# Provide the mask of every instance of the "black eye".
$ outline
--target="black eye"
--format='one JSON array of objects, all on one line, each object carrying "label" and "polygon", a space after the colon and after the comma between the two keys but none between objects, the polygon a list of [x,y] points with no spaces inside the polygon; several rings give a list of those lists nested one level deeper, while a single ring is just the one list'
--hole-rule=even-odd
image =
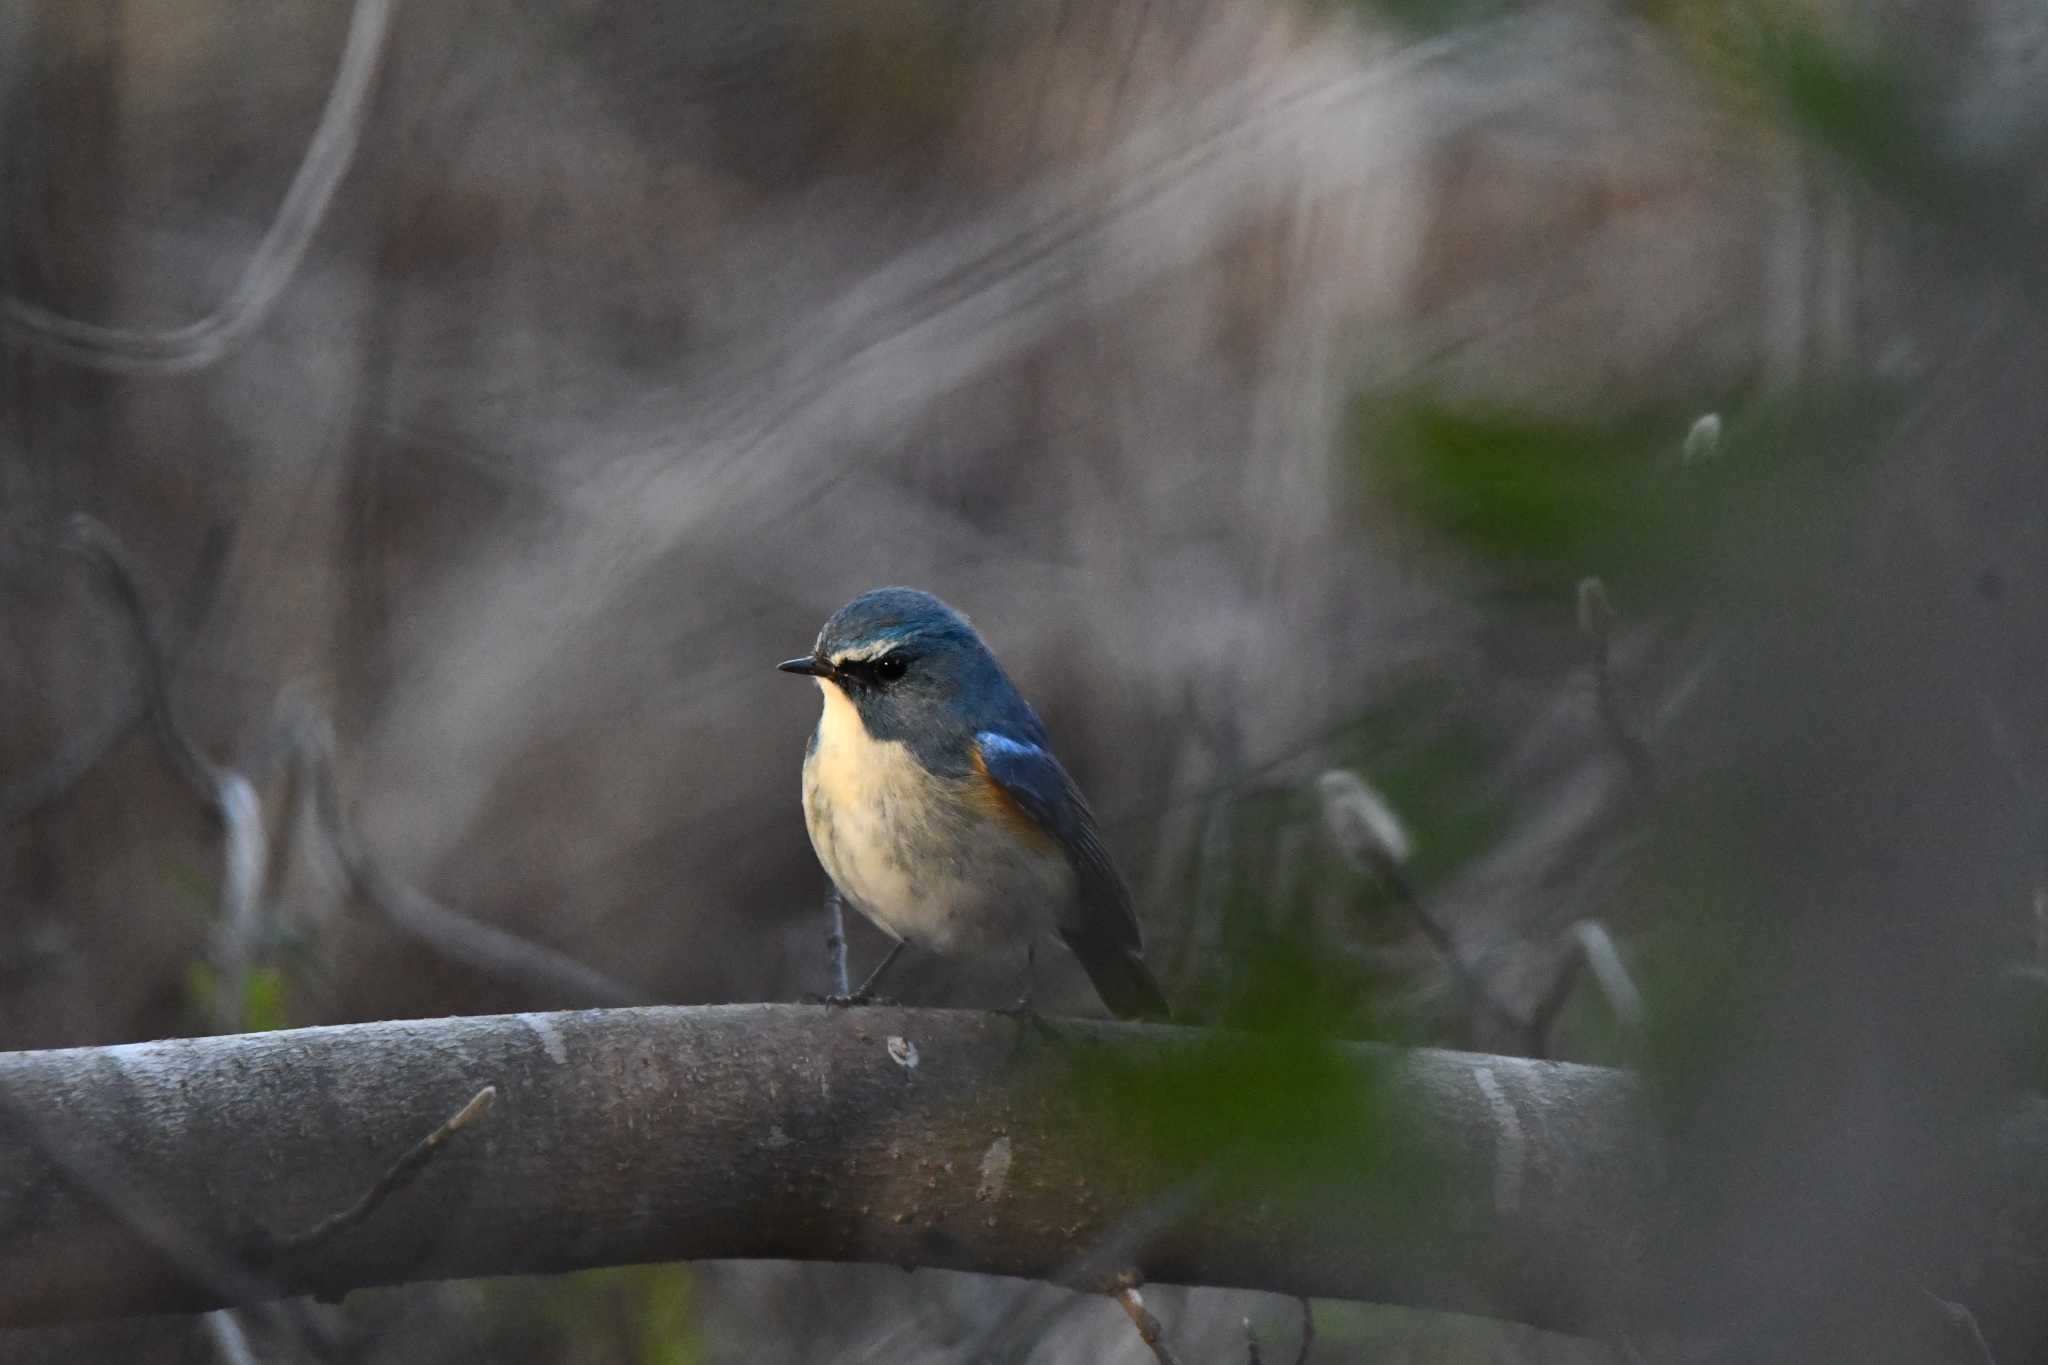
[{"label": "black eye", "polygon": [[879,682],[885,684],[893,682],[902,677],[906,672],[908,661],[902,654],[888,654],[876,661],[873,666],[874,675]]}]

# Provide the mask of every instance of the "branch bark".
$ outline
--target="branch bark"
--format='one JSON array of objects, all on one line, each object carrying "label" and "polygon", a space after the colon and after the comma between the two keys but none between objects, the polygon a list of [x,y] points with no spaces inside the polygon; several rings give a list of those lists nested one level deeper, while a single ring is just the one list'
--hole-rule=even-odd
[{"label": "branch bark", "polygon": [[[1637,1299],[1657,1195],[1655,1145],[1631,1078],[1613,1071],[1508,1058],[1331,1044],[1324,1084],[1397,1097],[1434,1166],[1419,1216],[1389,1216],[1384,1180],[1342,1181],[1308,1199],[1231,1196],[1181,1154],[1121,1135],[1077,1075],[1107,1064],[1134,1078],[1127,1103],[1144,1106],[1144,1068],[1183,1065],[1216,1037],[1192,1030],[1059,1020],[1051,1039],[1008,1017],[961,1012],[753,1005],[638,1009],[390,1022],[0,1056],[0,1325],[219,1307],[251,1287],[334,1296],[359,1286],[700,1257],[855,1260],[985,1271],[1100,1288],[1133,1267],[1148,1279],[1422,1304],[1586,1330]],[[363,1223],[302,1252],[279,1253],[279,1231],[313,1226],[354,1201],[411,1145],[486,1084],[499,1092],[493,1117]]]},{"label": "branch bark", "polygon": [[[948,1011],[739,1004],[400,1021],[0,1056],[0,1326],[217,1307],[277,1294],[337,1295],[368,1285],[681,1259],[782,1258],[932,1266],[1049,1280],[1101,1292],[1123,1276],[1480,1313],[1593,1336],[1655,1314],[1676,1203],[1641,1083],[1624,1072],[1508,1057],[1268,1040],[1179,1028],[1056,1020],[1051,1035],[1009,1016]],[[2023,1292],[2048,1231],[2048,1184],[2027,1177],[2048,1157],[2048,1101],[1997,1125],[2000,1255],[1979,1266],[1980,1293]],[[494,1112],[363,1218],[305,1246],[284,1235],[349,1209],[450,1113],[491,1085]],[[1323,1098],[1249,1180],[1226,1152],[1170,1139],[1180,1129],[1272,1136],[1270,1072]],[[1351,1168],[1331,1172],[1324,1131],[1342,1114],[1394,1120]]]}]

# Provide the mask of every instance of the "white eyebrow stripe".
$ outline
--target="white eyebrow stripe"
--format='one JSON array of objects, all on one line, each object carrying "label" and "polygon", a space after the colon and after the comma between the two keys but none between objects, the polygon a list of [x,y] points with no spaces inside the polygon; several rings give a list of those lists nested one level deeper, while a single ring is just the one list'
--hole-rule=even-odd
[{"label": "white eyebrow stripe", "polygon": [[897,646],[900,642],[895,640],[884,639],[843,650],[833,656],[831,661],[835,667],[843,666],[848,663],[868,662],[885,655]]},{"label": "white eyebrow stripe", "polygon": [[1017,740],[995,731],[981,731],[975,736],[977,743],[985,750],[991,749],[1020,756],[1044,756],[1045,751],[1038,746]]}]

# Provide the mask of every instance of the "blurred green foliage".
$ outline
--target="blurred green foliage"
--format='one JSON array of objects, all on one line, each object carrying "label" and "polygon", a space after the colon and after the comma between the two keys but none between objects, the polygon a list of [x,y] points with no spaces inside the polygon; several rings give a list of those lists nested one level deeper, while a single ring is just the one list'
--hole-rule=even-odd
[{"label": "blurred green foliage", "polygon": [[1771,575],[1824,545],[1847,521],[1838,514],[1850,482],[1876,468],[1883,441],[1909,399],[1897,385],[1861,382],[1737,400],[1719,416],[1722,431],[1712,453],[1688,462],[1683,456],[1685,434],[1708,405],[1691,412],[1662,408],[1622,415],[1594,414],[1575,422],[1497,410],[1474,411],[1427,393],[1367,395],[1356,403],[1350,430],[1362,480],[1412,522],[1498,569],[1497,605],[1545,604],[1567,622],[1573,583],[1592,574],[1639,600],[1654,597],[1674,604],[1704,592],[1769,588]]},{"label": "blurred green foliage", "polygon": [[283,970],[273,965],[262,965],[253,968],[247,975],[243,993],[242,1016],[244,1030],[250,1032],[272,1031],[288,1027],[287,982]]},{"label": "blurred green foliage", "polygon": [[1302,964],[1275,953],[1248,972],[1262,1030],[1222,1029],[1136,1056],[1116,1049],[1077,1048],[1052,1089],[1084,1114],[1076,1129],[1102,1149],[1080,1160],[1079,1168],[1115,1170],[1133,1158],[1173,1179],[1199,1180],[1207,1198],[1225,1203],[1328,1200],[1334,1189],[1390,1218],[1419,1213],[1430,1204],[1434,1183],[1426,1153],[1410,1134],[1393,1057],[1361,1059],[1341,1052],[1322,1029],[1328,1001],[1300,971]]},{"label": "blurred green foliage", "polygon": [[1858,56],[1841,43],[1829,40],[1813,23],[1793,18],[1780,11],[1749,40],[1748,65],[1758,83],[1777,100],[1794,127],[1856,165],[1880,172],[1922,160],[1915,151],[1925,143],[1910,119],[1902,72],[1877,56]]},{"label": "blurred green foliage", "polygon": [[687,1263],[615,1267],[549,1278],[491,1281],[487,1287],[493,1310],[485,1315],[493,1341],[484,1345],[507,1353],[483,1358],[584,1360],[618,1362],[622,1365],[698,1365],[710,1358],[696,1328],[695,1277]]},{"label": "blurred green foliage", "polygon": [[1807,138],[1856,167],[1896,182],[1908,167],[1926,167],[1927,136],[1913,116],[1905,71],[1879,47],[1859,40],[1848,25],[1830,20],[1810,6],[1775,0],[1743,0],[1707,7],[1684,0],[1635,0],[1634,9],[1692,58],[1694,69],[1710,77],[1735,107],[1753,112],[1763,131],[1785,130]]},{"label": "blurred green foliage", "polygon": [[[274,964],[253,965],[245,976],[241,1004],[238,1016],[240,1032],[276,1031],[290,1026],[289,983],[284,970]],[[195,961],[188,965],[185,978],[185,1006],[197,1019],[214,1020],[221,987],[218,972],[210,963]]]}]

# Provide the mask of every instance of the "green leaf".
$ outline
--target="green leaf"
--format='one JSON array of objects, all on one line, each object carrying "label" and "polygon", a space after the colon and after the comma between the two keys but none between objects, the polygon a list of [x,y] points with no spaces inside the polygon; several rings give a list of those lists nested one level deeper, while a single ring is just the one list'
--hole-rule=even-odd
[{"label": "green leaf", "polygon": [[247,1032],[274,1031],[289,1026],[289,1014],[287,1000],[288,982],[282,969],[272,965],[261,965],[248,972],[245,983],[241,1014],[242,1029]]}]

